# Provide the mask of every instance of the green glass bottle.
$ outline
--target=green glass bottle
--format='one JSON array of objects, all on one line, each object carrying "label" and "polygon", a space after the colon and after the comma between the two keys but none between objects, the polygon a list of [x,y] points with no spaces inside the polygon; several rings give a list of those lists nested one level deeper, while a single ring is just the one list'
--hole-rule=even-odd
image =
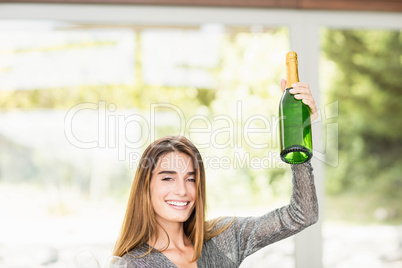
[{"label": "green glass bottle", "polygon": [[280,156],[283,161],[290,164],[301,164],[312,158],[312,140],[311,129],[310,108],[302,102],[302,100],[295,99],[293,95],[289,92],[292,88],[292,84],[299,82],[298,71],[298,65],[297,54],[294,52],[288,52],[286,56],[286,63],[287,71],[286,78],[287,82],[286,87],[279,105],[279,118],[280,140]]}]

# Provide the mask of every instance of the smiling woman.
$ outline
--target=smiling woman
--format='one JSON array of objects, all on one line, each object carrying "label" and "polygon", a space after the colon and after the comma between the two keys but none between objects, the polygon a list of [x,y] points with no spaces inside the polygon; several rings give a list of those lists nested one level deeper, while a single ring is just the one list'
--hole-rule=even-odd
[{"label": "smiling woman", "polygon": [[[194,145],[187,139],[183,137],[169,136],[156,141],[145,150],[138,166],[132,186],[125,217],[120,235],[114,250],[114,255],[122,256],[129,252],[139,257],[150,254],[153,249],[165,251],[178,246],[174,243],[184,242],[179,246],[190,247],[190,253],[185,260],[190,263],[200,257],[203,242],[223,231],[226,227],[218,229],[214,228],[218,221],[205,222],[205,213],[206,196],[205,189],[205,172],[200,153]],[[139,258],[138,263],[147,262],[147,258]]]},{"label": "smiling woman", "polygon": [[310,161],[299,165],[292,165],[293,177],[293,192],[291,201],[288,206],[270,212],[260,217],[232,218],[220,218],[210,221],[205,221],[205,207],[206,201],[204,165],[198,150],[187,138],[180,136],[167,136],[154,142],[144,151],[135,175],[121,232],[114,249],[114,255],[123,257],[131,267],[238,267],[245,258],[265,246],[297,233],[317,221],[318,217],[318,207]]}]

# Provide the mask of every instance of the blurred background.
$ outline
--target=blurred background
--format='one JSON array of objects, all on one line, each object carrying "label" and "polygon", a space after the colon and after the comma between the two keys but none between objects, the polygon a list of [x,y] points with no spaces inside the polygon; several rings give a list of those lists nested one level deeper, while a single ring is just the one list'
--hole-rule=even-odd
[{"label": "blurred background", "polygon": [[[119,20],[113,19],[113,6],[83,5],[0,4],[0,267],[74,267],[74,257],[89,249],[102,265],[110,255],[119,232],[136,166],[143,150],[152,140],[170,134],[180,134],[189,137],[201,151],[207,170],[208,218],[225,215],[247,216],[256,215],[287,204],[291,192],[290,168],[279,160],[277,110],[281,95],[279,80],[285,77],[285,55],[290,50],[296,50],[291,27],[286,22],[310,18],[317,35],[313,59],[299,54],[300,74],[316,65],[301,81],[310,83],[321,117],[312,125],[316,128],[314,166],[321,207],[318,242],[312,242],[312,248],[319,247],[321,267],[402,267],[402,167],[400,163],[402,148],[402,123],[398,116],[402,114],[402,42],[400,13],[387,12],[309,10],[313,8],[267,6],[254,10],[235,1],[239,7],[234,12],[248,16],[229,18],[224,8],[188,7],[184,8],[117,6],[123,17]],[[246,260],[241,267],[306,267],[296,261],[294,239],[286,239],[259,252]],[[319,18],[335,15],[346,20],[360,16],[382,21],[384,16],[391,17],[386,26],[325,25]],[[258,18],[271,15],[283,17],[276,23],[258,23]],[[186,11],[194,15],[201,11],[202,19],[196,22]]]}]

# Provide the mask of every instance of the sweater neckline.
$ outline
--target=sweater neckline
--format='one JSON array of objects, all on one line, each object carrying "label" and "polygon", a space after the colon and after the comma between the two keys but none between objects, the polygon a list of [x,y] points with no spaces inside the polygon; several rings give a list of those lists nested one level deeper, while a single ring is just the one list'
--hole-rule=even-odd
[{"label": "sweater neckline", "polygon": [[[164,259],[165,262],[169,263],[169,267],[166,268],[169,268],[171,266],[177,268],[179,267],[173,263],[167,256],[157,249],[153,248],[151,252],[151,253],[153,252],[157,254],[159,256]],[[152,247],[147,243],[145,243],[145,245],[148,249]],[[199,261],[200,257],[196,262],[197,263],[197,267],[201,267],[199,265]]]}]

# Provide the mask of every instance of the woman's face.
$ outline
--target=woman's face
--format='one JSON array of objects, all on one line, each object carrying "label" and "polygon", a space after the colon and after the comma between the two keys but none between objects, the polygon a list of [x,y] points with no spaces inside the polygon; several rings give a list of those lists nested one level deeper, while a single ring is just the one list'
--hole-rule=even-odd
[{"label": "woman's face", "polygon": [[150,187],[151,202],[155,212],[156,219],[159,223],[184,222],[189,218],[194,208],[196,195],[195,173],[191,157],[181,152],[170,152],[160,158],[154,170],[151,178]]}]

